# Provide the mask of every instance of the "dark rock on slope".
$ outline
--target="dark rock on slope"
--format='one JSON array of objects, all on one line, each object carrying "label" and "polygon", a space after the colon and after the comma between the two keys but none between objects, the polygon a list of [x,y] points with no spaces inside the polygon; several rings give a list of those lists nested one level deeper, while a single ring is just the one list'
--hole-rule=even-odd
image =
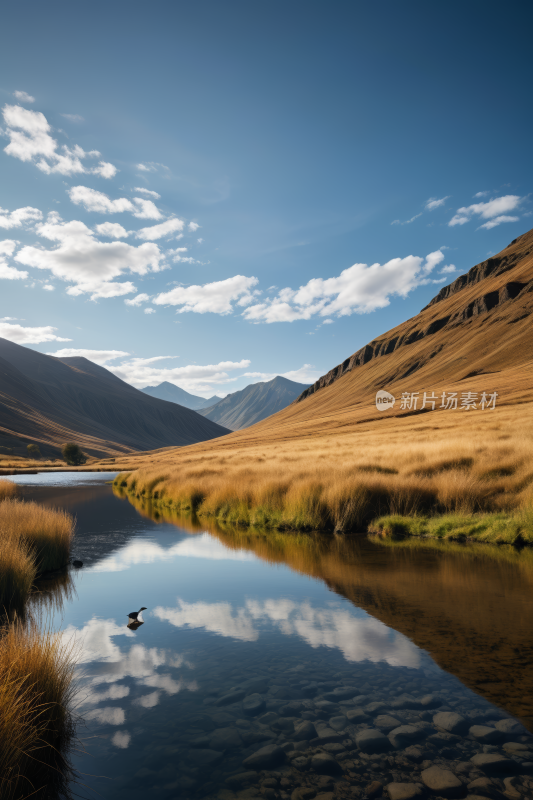
[{"label": "dark rock on slope", "polygon": [[141,391],[153,397],[170,402],[176,403],[182,406],[190,409],[197,410],[210,407],[217,403],[221,399],[216,396],[207,399],[191,394],[179,387],[166,381],[156,386],[150,386],[144,387]]},{"label": "dark rock on slope", "polygon": [[129,385],[104,368],[82,357],[60,359],[42,354],[4,339],[0,339],[0,444],[18,442],[23,449],[30,442],[36,442],[44,455],[57,455],[62,444],[70,440],[77,441],[88,454],[99,455],[142,450],[150,450],[173,445],[187,445],[225,435],[228,430],[187,408],[151,397]]},{"label": "dark rock on slope", "polygon": [[209,419],[235,431],[248,427],[266,418],[288,406],[302,391],[305,385],[278,376],[272,380],[250,385],[244,389],[231,394],[219,401],[212,407],[200,410],[199,413]]}]

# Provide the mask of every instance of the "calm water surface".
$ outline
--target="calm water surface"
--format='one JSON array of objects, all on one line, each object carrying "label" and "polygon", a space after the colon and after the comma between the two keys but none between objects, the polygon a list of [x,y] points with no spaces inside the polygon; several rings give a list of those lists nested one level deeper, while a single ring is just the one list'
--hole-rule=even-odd
[{"label": "calm water surface", "polygon": [[[336,797],[363,797],[371,781],[428,784],[427,769],[435,765],[452,770],[462,784],[445,797],[477,793],[466,785],[489,778],[493,791],[514,789],[518,797],[533,797],[532,704],[533,561],[530,553],[459,546],[392,545],[359,537],[352,539],[227,530],[159,516],[148,506],[137,508],[113,493],[107,474],[55,474],[15,477],[25,498],[67,509],[78,517],[74,554],[85,566],[56,582],[43,583],[43,604],[53,626],[79,642],[79,734],[84,749],[74,755],[81,796],[108,800],[152,798],[289,798],[297,787],[306,787],[301,800],[334,791]],[[128,627],[127,613],[147,606],[138,628]]]}]

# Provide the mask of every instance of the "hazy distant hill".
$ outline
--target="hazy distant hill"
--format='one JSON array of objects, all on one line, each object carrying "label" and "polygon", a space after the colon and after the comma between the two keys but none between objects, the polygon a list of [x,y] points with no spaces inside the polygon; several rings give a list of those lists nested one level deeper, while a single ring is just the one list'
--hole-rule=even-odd
[{"label": "hazy distant hill", "polygon": [[155,449],[175,445],[186,445],[223,436],[228,430],[187,408],[151,397],[126,383],[104,368],[82,357],[54,358],[0,338],[0,446],[14,448],[16,454],[22,454],[28,442],[36,442],[44,455],[58,455],[58,448],[67,441],[77,441],[87,453],[97,455]]},{"label": "hazy distant hill", "polygon": [[148,386],[142,389],[141,391],[153,397],[163,400],[175,403],[190,409],[196,410],[211,407],[221,399],[216,396],[207,399],[191,394],[179,387],[166,381],[156,386]]},{"label": "hazy distant hill", "polygon": [[278,375],[274,380],[250,385],[244,389],[229,395],[210,407],[199,410],[199,413],[211,420],[235,431],[248,427],[262,420],[283,409],[295,400],[307,386],[287,379]]}]

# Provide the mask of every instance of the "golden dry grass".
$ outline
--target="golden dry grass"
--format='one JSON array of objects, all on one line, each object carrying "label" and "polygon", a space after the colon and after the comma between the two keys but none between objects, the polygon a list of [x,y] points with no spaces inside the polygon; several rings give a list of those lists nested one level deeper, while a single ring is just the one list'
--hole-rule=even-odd
[{"label": "golden dry grass", "polygon": [[18,493],[18,486],[14,483],[10,481],[6,480],[0,480],[0,502],[6,499],[10,499],[15,497]]},{"label": "golden dry grass", "polygon": [[41,631],[34,625],[23,626],[17,622],[0,633],[0,767],[0,795],[3,800],[21,800],[26,797],[43,798],[54,794],[53,789],[60,787],[69,771],[65,756],[73,730],[69,708],[73,694],[73,673],[75,662],[73,648],[62,643],[60,635]]},{"label": "golden dry grass", "polygon": [[0,540],[12,541],[14,548],[22,543],[34,558],[37,570],[40,573],[61,568],[67,564],[74,530],[74,520],[70,514],[61,510],[50,509],[33,502],[25,502],[15,499],[10,499],[0,503]]},{"label": "golden dry grass", "polygon": [[22,614],[36,578],[37,572],[34,554],[27,546],[20,536],[4,536],[0,534],[0,614],[10,615],[14,613]]},{"label": "golden dry grass", "polygon": [[276,435],[272,417],[270,437],[262,422],[263,440],[251,428],[244,442],[231,436],[212,442],[150,455],[154,463],[116,478],[116,484],[137,497],[150,497],[157,503],[235,523],[292,529],[361,530],[375,517],[387,515],[499,513],[529,507],[533,498],[533,422],[530,403],[472,415],[437,411],[421,416],[377,420],[365,425],[339,426],[326,435],[290,436],[287,425],[285,441]]}]

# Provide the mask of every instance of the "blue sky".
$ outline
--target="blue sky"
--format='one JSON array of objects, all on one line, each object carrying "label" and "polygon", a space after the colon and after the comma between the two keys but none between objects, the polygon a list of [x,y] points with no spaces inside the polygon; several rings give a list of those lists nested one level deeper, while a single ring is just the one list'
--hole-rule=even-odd
[{"label": "blue sky", "polygon": [[529,33],[533,15],[530,4],[482,2],[431,4],[424,2],[197,2],[46,3],[12,4],[3,10],[4,39],[0,53],[0,99],[3,110],[0,143],[0,335],[44,352],[87,355],[138,387],[168,380],[202,396],[222,395],[278,373],[305,383],[314,380],[367,342],[418,312],[445,284],[532,227],[531,68]]}]

